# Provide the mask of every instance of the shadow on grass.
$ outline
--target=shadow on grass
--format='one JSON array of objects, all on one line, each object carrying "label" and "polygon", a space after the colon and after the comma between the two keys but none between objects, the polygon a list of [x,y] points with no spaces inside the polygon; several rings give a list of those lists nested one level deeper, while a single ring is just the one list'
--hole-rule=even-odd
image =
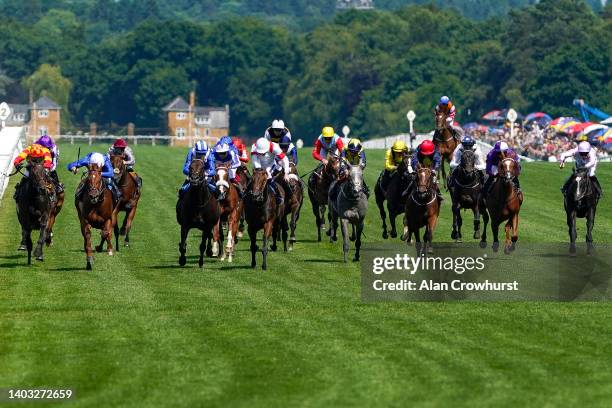
[{"label": "shadow on grass", "polygon": [[21,254],[13,254],[15,255],[1,256],[0,255],[0,259],[18,259],[23,257],[25,255]]},{"label": "shadow on grass", "polygon": [[48,270],[50,271],[84,271],[85,273],[86,269],[85,266],[81,266],[83,267],[68,267],[54,268]]},{"label": "shadow on grass", "polygon": [[[30,265],[27,265],[27,259],[25,259],[24,262],[18,263],[6,263],[0,264],[0,268],[12,268],[23,267],[27,267]],[[34,265],[34,264],[35,263],[31,264]]]},{"label": "shadow on grass", "polygon": [[304,259],[303,262],[312,263],[344,263],[343,260],[333,259]]}]

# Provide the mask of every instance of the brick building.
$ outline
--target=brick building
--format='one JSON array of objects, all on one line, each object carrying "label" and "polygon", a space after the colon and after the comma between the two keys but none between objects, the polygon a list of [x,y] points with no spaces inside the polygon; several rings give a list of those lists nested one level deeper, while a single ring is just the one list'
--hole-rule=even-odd
[{"label": "brick building", "polygon": [[7,121],[7,126],[24,126],[27,137],[33,139],[45,134],[57,138],[61,133],[60,120],[62,107],[46,96],[42,96],[30,105],[20,104],[8,104],[12,110],[12,114]]},{"label": "brick building", "polygon": [[212,107],[208,106],[204,107],[196,106],[196,101],[195,92],[191,92],[189,98],[189,103],[179,96],[162,109],[166,114],[166,124],[168,135],[178,137],[174,144],[188,146],[193,144],[197,140],[204,140],[211,144],[219,140],[222,136],[229,135],[229,122],[230,114],[228,104],[223,107]]}]

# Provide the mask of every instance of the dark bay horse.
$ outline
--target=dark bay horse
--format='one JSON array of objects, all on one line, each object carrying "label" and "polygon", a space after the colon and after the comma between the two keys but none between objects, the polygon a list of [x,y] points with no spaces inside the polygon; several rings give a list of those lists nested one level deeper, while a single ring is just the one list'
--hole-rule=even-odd
[{"label": "dark bay horse", "polygon": [[116,215],[114,211],[114,206],[112,192],[107,188],[101,174],[103,170],[97,165],[91,163],[88,167],[88,172],[85,180],[79,185],[75,199],[75,204],[79,218],[83,237],[87,263],[85,268],[90,271],[94,260],[91,239],[91,228],[101,229],[101,244],[95,247],[97,252],[102,252],[104,243],[106,240],[109,255],[113,256],[112,235],[113,229],[116,223]]},{"label": "dark bay horse", "polygon": [[355,241],[355,254],[352,261],[359,261],[360,255],[361,239],[364,227],[364,222],[368,206],[368,198],[363,190],[363,171],[360,165],[351,165],[349,172],[349,176],[347,180],[341,184],[339,188],[335,189],[337,192],[335,197],[329,197],[331,219],[332,221],[330,238],[335,242],[338,225],[338,219],[340,219],[343,239],[343,250],[344,262],[347,262],[347,255],[350,248],[348,227],[350,223],[354,229]]},{"label": "dark bay horse", "polygon": [[[320,172],[314,171],[310,176],[308,182],[308,193],[312,206],[313,213],[315,217],[316,225],[318,236],[318,241],[321,242],[321,230],[325,228],[325,216],[326,206],[328,202],[328,196],[330,185],[336,179],[338,170],[339,162],[339,157],[330,153],[327,157],[327,164],[323,166]],[[328,215],[328,219],[330,219],[329,214]]]},{"label": "dark bay horse", "polygon": [[124,245],[129,248],[129,235],[136,212],[139,200],[141,196],[141,191],[136,180],[127,169],[123,155],[111,155],[110,158],[114,171],[114,179],[122,194],[121,198],[115,207],[115,217],[118,217],[119,212],[124,211],[126,215],[121,226],[120,230],[117,223],[114,228],[117,252],[119,249],[119,235],[125,235]]},{"label": "dark bay horse", "polygon": [[258,231],[263,229],[263,243],[262,252],[263,258],[262,267],[263,271],[267,269],[267,261],[268,243],[272,238],[280,224],[285,212],[284,195],[284,191],[279,184],[276,185],[283,199],[281,204],[277,205],[275,196],[268,185],[267,170],[259,168],[254,170],[252,179],[246,191],[244,199],[244,206],[246,219],[248,226],[248,232],[251,244],[250,247],[252,258],[251,267],[255,269],[256,263],[256,254],[258,247],[256,243]]},{"label": "dark bay horse", "polygon": [[[423,167],[418,167],[416,174],[416,184],[406,203],[404,223],[405,223],[402,239],[410,243],[411,236],[415,235],[416,243],[417,254],[433,253],[432,241],[434,232],[440,212],[440,203],[434,181],[434,171],[429,168]],[[425,227],[425,232],[423,236],[424,246],[421,245],[421,239],[419,234],[422,227]]]},{"label": "dark bay horse", "polygon": [[51,209],[47,226],[47,234],[46,243],[47,247],[53,245],[53,228],[56,221],[57,217],[61,210],[63,206],[65,198],[65,193],[66,192],[62,191],[56,194],[56,198],[53,202],[52,209]]},{"label": "dark bay horse", "polygon": [[[519,173],[519,165],[513,158],[505,158],[499,162],[498,169],[498,174],[491,187],[487,197],[484,198],[487,210],[491,220],[491,228],[494,240],[492,248],[497,253],[499,246],[498,234],[499,232],[499,226],[503,221],[507,221],[505,227],[506,236],[504,248],[504,252],[507,254],[514,250],[518,237],[519,214],[523,199],[523,194],[517,190],[513,180]],[[485,221],[480,245],[483,249],[486,245],[486,234],[487,220]]]},{"label": "dark bay horse", "polygon": [[39,237],[34,252],[35,260],[43,261],[43,246],[48,236],[48,222],[56,200],[53,183],[47,174],[42,162],[42,160],[30,159],[28,166],[28,175],[25,175],[19,186],[19,191],[16,197],[16,201],[17,216],[21,226],[22,238],[22,243],[24,243],[27,251],[28,265],[31,265],[31,260],[33,244],[31,234],[32,230],[40,230]]},{"label": "dark bay horse", "polygon": [[204,261],[204,252],[212,252],[211,248],[206,249],[206,245],[212,238],[213,229],[220,217],[220,208],[216,199],[209,190],[204,170],[205,165],[202,159],[193,159],[189,167],[189,177],[190,187],[181,199],[177,200],[176,209],[177,222],[181,227],[181,240],[179,244],[179,265],[184,266],[187,261],[186,256],[187,244],[186,242],[190,229],[195,228],[202,230],[202,239],[199,247],[200,253],[198,264],[202,268]]},{"label": "dark bay horse", "polygon": [[488,224],[488,214],[481,199],[481,193],[482,187],[479,170],[475,168],[475,152],[471,150],[463,150],[460,164],[453,173],[453,182],[450,190],[452,203],[453,223],[453,229],[451,235],[452,239],[460,242],[462,238],[461,230],[462,224],[461,210],[466,209],[471,209],[474,215],[474,230],[473,239],[480,239],[480,217],[481,213]]},{"label": "dark bay horse", "polygon": [[586,234],[587,254],[590,254],[593,248],[593,241],[592,234],[598,201],[598,197],[593,186],[588,174],[589,169],[577,169],[573,176],[573,180],[567,189],[564,199],[564,207],[566,212],[568,229],[570,240],[570,244],[569,251],[572,256],[576,256],[576,239],[577,235],[576,228],[576,218],[586,218],[586,222],[587,230]]},{"label": "dark bay horse", "polygon": [[[442,157],[441,164],[442,179],[444,180],[445,189],[447,186],[447,179],[446,175],[445,162],[450,163],[454,151],[460,142],[457,139],[454,135],[453,130],[447,122],[448,114],[441,111],[438,112],[434,111],[435,117],[435,122],[436,126],[433,139],[434,144]],[[437,178],[441,178],[439,174]]]},{"label": "dark bay horse", "polygon": [[[251,175],[248,169],[244,163],[242,163],[236,172],[240,179],[239,183],[241,187],[242,192],[244,193],[251,180]],[[241,203],[240,218],[238,230],[236,237],[238,238],[242,238],[244,230],[244,225],[245,219],[243,202],[241,198]]]},{"label": "dark bay horse", "polygon": [[[217,198],[220,208],[220,217],[213,230],[213,246],[212,248],[213,256],[218,256],[224,240],[228,241],[222,251],[221,258],[222,262],[227,257],[229,263],[233,262],[236,238],[242,211],[242,207],[237,189],[229,180],[229,166],[221,165],[216,167],[216,174],[214,179],[218,194]],[[227,223],[227,238],[224,237],[223,224]]]},{"label": "dark bay horse", "polygon": [[386,219],[387,215],[384,208],[384,202],[387,201],[387,209],[389,216],[389,220],[391,227],[390,235],[393,239],[397,237],[396,223],[395,221],[396,217],[404,212],[407,196],[403,194],[408,188],[412,180],[412,176],[409,172],[410,160],[410,156],[405,153],[401,162],[391,177],[384,191],[382,187],[382,173],[378,179],[375,186],[375,197],[382,221],[382,226],[383,230],[382,235],[384,239],[388,238],[387,226]]},{"label": "dark bay horse", "polygon": [[[285,217],[290,216],[289,227],[290,231],[288,247],[288,251],[292,251],[297,240],[295,232],[297,227],[297,223],[299,219],[304,196],[303,191],[303,182],[299,177],[296,166],[292,161],[289,165],[290,171],[288,184],[291,189],[291,193],[285,200]],[[283,176],[284,172],[279,173],[279,177]]]}]

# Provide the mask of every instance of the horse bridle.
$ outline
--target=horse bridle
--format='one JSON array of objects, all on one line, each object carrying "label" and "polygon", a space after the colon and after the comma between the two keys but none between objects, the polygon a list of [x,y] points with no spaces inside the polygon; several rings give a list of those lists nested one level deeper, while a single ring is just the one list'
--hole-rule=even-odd
[{"label": "horse bridle", "polygon": [[[432,179],[433,171],[429,168],[424,167],[417,170],[417,177],[416,184],[411,195],[411,199],[419,206],[425,206],[431,204],[438,197],[435,193],[435,189],[433,185]],[[428,178],[430,187],[423,192],[418,192],[418,174],[421,169],[426,170],[429,175]],[[432,196],[433,196],[431,200],[425,203],[419,201],[415,196],[418,195],[425,197],[426,195],[433,193]]]},{"label": "horse bridle", "polygon": [[94,172],[100,174],[101,188],[96,188],[92,186],[88,178],[87,182],[88,188],[88,194],[90,198],[90,202],[93,204],[98,204],[103,197],[104,187],[105,189],[104,182],[102,179],[101,172],[100,170],[94,170],[90,169],[89,168],[88,173]]},{"label": "horse bridle", "polygon": [[[252,187],[254,183],[255,179],[255,175],[260,169],[256,169],[253,173],[251,180],[248,185],[247,190],[248,194],[252,197],[253,201],[263,203],[265,200],[266,191],[268,186],[264,185],[264,186],[258,194],[254,194]],[[265,170],[261,169],[261,172],[265,172]],[[263,184],[267,184],[267,181]]]},{"label": "horse bridle", "polygon": [[193,185],[196,186],[201,185],[204,181],[205,177],[204,170],[204,161],[201,159],[194,159],[193,158],[192,163],[198,161],[202,163],[202,173],[200,176],[199,173],[195,179],[190,170],[189,178],[189,182]]}]

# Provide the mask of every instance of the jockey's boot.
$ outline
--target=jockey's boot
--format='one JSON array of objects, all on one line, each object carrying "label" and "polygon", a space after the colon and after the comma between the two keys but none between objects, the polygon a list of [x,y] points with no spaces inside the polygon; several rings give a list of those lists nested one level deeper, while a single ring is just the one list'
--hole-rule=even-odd
[{"label": "jockey's boot", "polygon": [[63,183],[60,182],[56,171],[54,170],[53,170],[49,172],[49,175],[54,185],[56,194],[59,194],[64,191],[64,187]]},{"label": "jockey's boot", "polygon": [[601,186],[596,176],[590,176],[590,178],[592,182],[597,194],[597,198],[599,198],[603,196],[603,191]]},{"label": "jockey's boot", "polygon": [[268,184],[274,195],[276,200],[276,204],[278,205],[282,204],[283,200],[278,189],[278,187],[274,179],[275,178],[270,178]]},{"label": "jockey's boot", "polygon": [[489,175],[486,179],[483,189],[483,197],[485,197],[486,198],[489,194],[494,180],[494,176]]},{"label": "jockey's boot", "polygon": [[513,182],[516,188],[518,193],[522,192],[520,187],[520,183],[518,177],[514,177],[513,180]]},{"label": "jockey's boot", "polygon": [[285,196],[286,200],[290,200],[292,196],[293,192],[293,190],[290,184],[283,179],[282,178],[279,182],[285,191]]},{"label": "jockey's boot", "polygon": [[120,189],[113,178],[111,178],[110,180],[111,188],[112,186],[111,191],[112,189],[114,199],[116,203],[122,198],[122,194]]},{"label": "jockey's boot", "polygon": [[434,173],[434,181],[436,192],[436,194],[440,202],[444,200],[439,187],[439,183],[437,177]]},{"label": "jockey's boot", "polygon": [[[181,200],[190,187],[190,184],[188,179],[184,180],[183,185],[179,188],[178,192],[178,196]],[[209,190],[210,188],[210,182],[209,184]]]},{"label": "jockey's boot", "polygon": [[363,191],[367,198],[369,198],[370,194],[370,190],[365,181],[364,179],[363,184]]}]

